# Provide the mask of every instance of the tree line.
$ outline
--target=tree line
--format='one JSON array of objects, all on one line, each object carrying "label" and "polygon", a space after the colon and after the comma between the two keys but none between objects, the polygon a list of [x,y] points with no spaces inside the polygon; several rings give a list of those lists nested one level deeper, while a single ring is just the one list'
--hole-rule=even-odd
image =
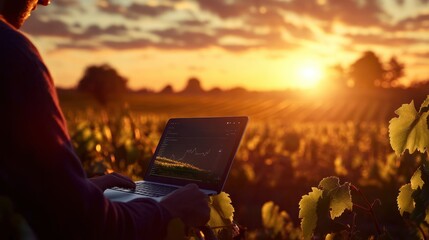
[{"label": "tree line", "polygon": [[[325,87],[338,88],[370,89],[379,88],[390,88],[399,86],[399,81],[405,74],[405,64],[398,61],[396,57],[392,57],[384,64],[377,55],[371,51],[366,51],[353,63],[349,67],[345,68],[340,65],[333,66],[328,69],[325,79],[319,84]],[[88,66],[85,71],[82,78],[79,80],[77,90],[88,93],[96,99],[100,104],[105,105],[112,100],[116,100],[127,92],[131,91],[127,85],[128,79],[118,73],[118,71],[108,64],[96,65]],[[189,79],[185,88],[181,91],[176,92],[170,84],[157,93],[166,94],[171,94],[176,93],[187,94],[220,93],[224,91],[219,88],[214,88],[208,91],[204,90],[201,85],[201,81],[194,77]],[[244,88],[239,87],[230,90],[228,92],[239,93],[247,92]],[[156,93],[147,89],[142,89],[136,92],[143,93]]]}]

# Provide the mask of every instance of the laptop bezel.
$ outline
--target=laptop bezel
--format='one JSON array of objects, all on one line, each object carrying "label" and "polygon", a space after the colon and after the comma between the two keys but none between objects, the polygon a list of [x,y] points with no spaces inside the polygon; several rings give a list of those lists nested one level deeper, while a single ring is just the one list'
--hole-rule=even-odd
[{"label": "laptop bezel", "polygon": [[[145,181],[155,182],[179,186],[183,186],[190,183],[194,183],[198,185],[202,189],[212,190],[220,193],[223,188],[232,166],[233,161],[237,152],[247,126],[248,120],[248,116],[232,116],[230,117],[209,117],[187,118],[173,118],[169,119],[165,127],[154,154],[153,154],[147,169],[144,176]],[[238,129],[238,133],[233,143],[232,150],[229,155],[227,161],[227,166],[224,171],[218,184],[211,184],[200,182],[195,180],[187,179],[170,178],[165,176],[156,176],[150,175],[150,170],[155,162],[156,157],[159,152],[161,144],[164,140],[167,133],[166,129],[172,121],[178,121],[188,120],[192,121],[199,120],[205,120],[205,119],[209,120],[213,120],[213,119],[227,122],[240,121],[240,126]]]}]

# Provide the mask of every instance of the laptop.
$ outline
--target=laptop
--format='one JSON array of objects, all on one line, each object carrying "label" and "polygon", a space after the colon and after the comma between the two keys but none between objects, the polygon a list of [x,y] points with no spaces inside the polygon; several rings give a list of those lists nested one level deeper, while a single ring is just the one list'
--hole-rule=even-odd
[{"label": "laptop", "polygon": [[208,195],[214,195],[220,193],[223,188],[248,121],[248,117],[242,116],[236,117],[218,117],[196,118],[176,118],[170,119],[167,123],[157,147],[142,181],[137,181],[135,190],[115,188],[105,190],[104,195],[112,201],[127,202],[137,198],[147,197],[160,201],[164,196],[177,189],[190,183],[194,183],[198,185],[201,190]]}]

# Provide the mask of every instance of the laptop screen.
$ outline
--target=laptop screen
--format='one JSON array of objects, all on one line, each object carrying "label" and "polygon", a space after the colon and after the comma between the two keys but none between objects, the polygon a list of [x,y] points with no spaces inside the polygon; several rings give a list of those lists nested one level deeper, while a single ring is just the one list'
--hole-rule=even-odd
[{"label": "laptop screen", "polygon": [[233,159],[247,122],[247,117],[229,117],[225,118],[195,118],[171,119],[167,124],[150,166],[147,177],[169,179],[169,183],[180,185],[192,182],[194,182],[203,187],[211,186],[216,188],[220,185],[223,185],[230,168]]}]

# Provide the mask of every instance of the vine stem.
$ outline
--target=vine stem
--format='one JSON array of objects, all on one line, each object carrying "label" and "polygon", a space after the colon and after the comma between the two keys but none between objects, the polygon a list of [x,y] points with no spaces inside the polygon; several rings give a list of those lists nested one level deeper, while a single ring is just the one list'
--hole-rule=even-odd
[{"label": "vine stem", "polygon": [[423,229],[422,229],[420,225],[418,225],[418,228],[422,235],[423,235],[423,239],[426,240],[427,240],[427,238],[425,234]]},{"label": "vine stem", "polygon": [[362,210],[366,212],[370,212],[370,209],[369,209],[358,204],[353,204],[353,208],[357,208]]},{"label": "vine stem", "polygon": [[352,225],[350,230],[349,237],[348,239],[351,240],[354,232],[355,231],[356,219],[356,215],[358,214],[354,213],[353,214],[353,218]]},{"label": "vine stem", "polygon": [[[375,215],[374,211],[373,210],[373,204],[370,203],[365,195],[357,187],[352,184],[350,185],[351,189],[358,193],[364,200],[368,206],[368,210],[371,217],[373,221],[378,235],[380,235],[382,234],[380,226],[378,220]],[[364,209],[366,209],[365,207]]]}]

